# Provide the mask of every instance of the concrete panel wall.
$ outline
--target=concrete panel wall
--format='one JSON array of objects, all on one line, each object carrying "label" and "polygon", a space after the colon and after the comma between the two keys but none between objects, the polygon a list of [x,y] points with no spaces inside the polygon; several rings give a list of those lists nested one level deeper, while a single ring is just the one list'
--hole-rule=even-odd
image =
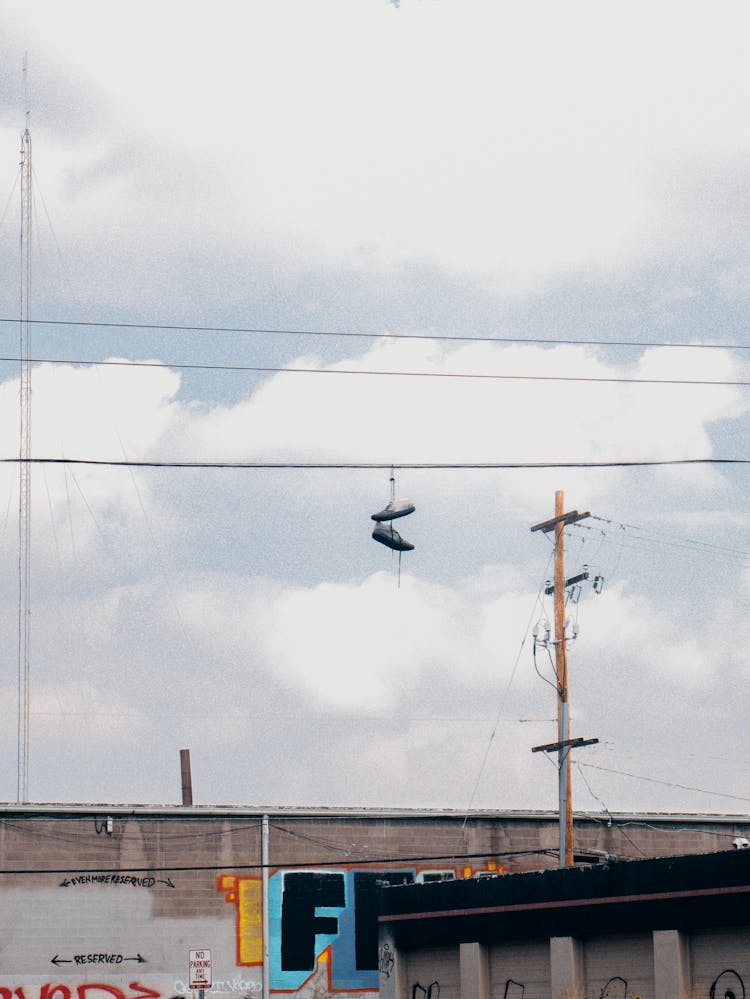
[{"label": "concrete panel wall", "polygon": [[460,999],[460,948],[457,946],[408,952],[406,958],[405,982],[408,999]]},{"label": "concrete panel wall", "polygon": [[[407,951],[400,955],[407,970],[397,989],[384,990],[385,999],[550,999],[680,999],[746,999],[750,994],[750,927],[700,933],[688,938],[680,934],[679,946],[663,946],[674,931],[659,931],[651,936],[627,935],[582,941],[562,938],[546,941],[521,941],[487,945],[474,944]],[[482,980],[481,964],[483,953],[489,969],[485,985]],[[563,974],[561,959],[567,962],[570,975]],[[656,960],[662,964],[655,976]]]},{"label": "concrete panel wall", "polygon": [[550,992],[550,950],[548,940],[531,940],[512,943],[502,943],[494,944],[489,948],[490,960],[490,988],[492,999],[548,999]]},{"label": "concrete panel wall", "polygon": [[750,994],[750,926],[740,929],[721,929],[692,932],[689,942],[691,983],[695,993],[710,999],[746,999]]},{"label": "concrete panel wall", "polygon": [[654,996],[653,936],[649,933],[645,934],[597,938],[585,940],[583,944],[583,955],[584,977],[588,994],[595,995],[603,999],[629,999],[635,995]]}]

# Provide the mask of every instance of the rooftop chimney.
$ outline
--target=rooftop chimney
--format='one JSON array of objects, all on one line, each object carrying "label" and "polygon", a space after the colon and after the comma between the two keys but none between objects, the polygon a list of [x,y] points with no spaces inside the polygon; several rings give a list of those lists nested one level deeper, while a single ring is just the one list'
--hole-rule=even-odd
[{"label": "rooftop chimney", "polygon": [[191,774],[190,753],[190,749],[181,749],[180,752],[182,795],[182,804],[185,806],[193,806],[192,778]]}]

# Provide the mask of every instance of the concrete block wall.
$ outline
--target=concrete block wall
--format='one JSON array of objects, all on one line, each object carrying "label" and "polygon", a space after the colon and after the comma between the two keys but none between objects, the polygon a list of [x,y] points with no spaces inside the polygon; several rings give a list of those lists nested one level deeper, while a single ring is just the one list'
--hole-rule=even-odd
[{"label": "concrete block wall", "polygon": [[[503,865],[508,872],[556,866],[554,856],[523,852],[554,849],[557,841],[556,816],[515,813],[464,815],[434,812],[273,810],[269,815],[269,960],[264,970],[261,893],[262,825],[264,810],[64,806],[0,807],[0,999],[170,999],[188,994],[188,955],[191,948],[212,950],[214,995],[232,999],[261,999],[265,970],[272,991],[284,991],[302,999],[318,999],[335,993],[343,999],[378,989],[387,967],[386,988],[410,999],[414,984],[429,988],[427,966],[418,972],[378,946],[375,877],[416,879],[426,870],[450,870],[457,878]],[[577,822],[580,842],[593,849],[659,855],[715,849],[750,831],[750,824],[726,820],[666,821],[657,818],[627,826],[625,835],[595,819]],[[490,991],[493,999],[522,999],[511,992],[501,997],[507,978],[533,976],[541,959],[532,947],[520,968],[503,978],[505,956],[485,954],[470,946],[450,982],[444,964],[441,974],[447,992]],[[699,982],[709,981],[711,972],[701,956],[723,942],[698,940],[686,972]]]}]

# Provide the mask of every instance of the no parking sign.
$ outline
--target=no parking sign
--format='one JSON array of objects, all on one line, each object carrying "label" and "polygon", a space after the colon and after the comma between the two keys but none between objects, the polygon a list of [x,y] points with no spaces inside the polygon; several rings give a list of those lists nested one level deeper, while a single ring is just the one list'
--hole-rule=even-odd
[{"label": "no parking sign", "polygon": [[210,949],[189,950],[189,989],[194,990],[203,990],[212,988],[212,962]]}]

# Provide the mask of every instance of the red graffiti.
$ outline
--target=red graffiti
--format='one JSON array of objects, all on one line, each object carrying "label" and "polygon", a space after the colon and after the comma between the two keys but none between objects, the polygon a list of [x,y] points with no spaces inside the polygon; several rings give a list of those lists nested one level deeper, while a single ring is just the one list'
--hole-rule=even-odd
[{"label": "red graffiti", "polygon": [[56,994],[60,992],[60,999],[70,999],[71,992],[69,987],[64,985],[56,985],[44,984],[40,991],[40,999],[57,999]]},{"label": "red graffiti", "polygon": [[[39,989],[39,999],[162,999],[162,993],[135,982],[129,983],[130,994],[117,986],[105,983],[92,983],[88,982],[75,986],[53,983],[46,983]],[[32,999],[25,992],[23,986],[12,989],[0,986],[0,999]]]}]

